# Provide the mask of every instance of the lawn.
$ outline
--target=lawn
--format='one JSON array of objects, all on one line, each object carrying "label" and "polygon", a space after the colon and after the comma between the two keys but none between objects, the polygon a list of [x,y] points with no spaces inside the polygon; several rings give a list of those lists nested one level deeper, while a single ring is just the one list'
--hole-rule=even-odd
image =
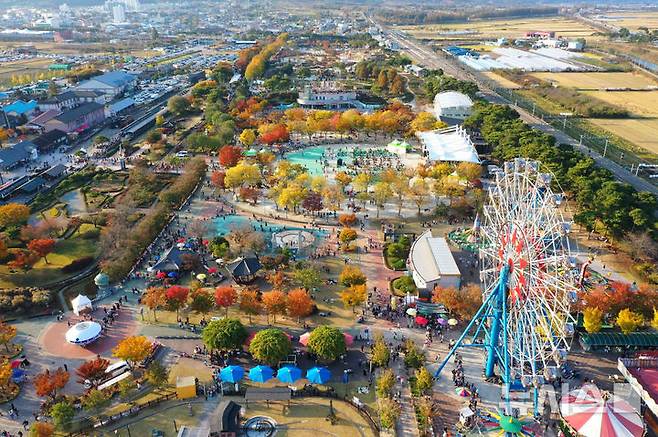
[{"label": "lawn", "polygon": [[566,72],[564,73],[532,73],[533,76],[542,80],[556,83],[561,86],[570,87],[581,89],[627,88],[645,88],[658,85],[656,80],[644,74],[632,72],[588,72],[584,73],[578,72]]}]

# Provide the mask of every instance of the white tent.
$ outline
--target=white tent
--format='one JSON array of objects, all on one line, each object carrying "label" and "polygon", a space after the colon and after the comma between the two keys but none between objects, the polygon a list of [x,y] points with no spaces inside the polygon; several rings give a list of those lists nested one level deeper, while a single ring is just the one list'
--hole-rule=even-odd
[{"label": "white tent", "polygon": [[91,301],[86,295],[79,295],[72,300],[71,301],[73,311],[76,315],[80,315],[80,313],[86,310],[90,310],[89,311],[93,310],[93,306]]},{"label": "white tent", "polygon": [[422,144],[423,150],[430,161],[466,162],[479,163],[478,153],[469,136],[462,127],[457,126],[431,131],[425,131],[416,133]]}]

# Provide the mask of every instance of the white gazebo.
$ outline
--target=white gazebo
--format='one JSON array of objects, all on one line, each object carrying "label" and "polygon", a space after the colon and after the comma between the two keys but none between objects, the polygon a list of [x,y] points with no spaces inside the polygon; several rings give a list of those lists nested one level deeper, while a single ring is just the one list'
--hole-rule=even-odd
[{"label": "white gazebo", "polygon": [[84,321],[73,326],[66,332],[65,337],[67,342],[70,343],[84,346],[93,342],[101,336],[102,328],[100,324],[96,322]]},{"label": "white gazebo", "polygon": [[71,300],[71,303],[74,314],[79,315],[84,312],[93,310],[93,305],[91,301],[87,296],[79,294],[78,296]]}]

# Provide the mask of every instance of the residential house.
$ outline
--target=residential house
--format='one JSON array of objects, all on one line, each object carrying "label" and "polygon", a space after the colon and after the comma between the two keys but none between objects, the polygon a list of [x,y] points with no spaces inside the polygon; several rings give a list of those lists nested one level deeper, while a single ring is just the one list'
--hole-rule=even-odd
[{"label": "residential house", "polygon": [[67,133],[80,132],[101,123],[105,119],[104,106],[96,102],[89,102],[75,108],[68,110],[48,121],[45,125],[46,132],[57,129]]},{"label": "residential house", "polygon": [[37,151],[37,146],[33,143],[29,141],[23,141],[12,146],[0,149],[0,170],[8,170],[22,165],[38,156]]}]

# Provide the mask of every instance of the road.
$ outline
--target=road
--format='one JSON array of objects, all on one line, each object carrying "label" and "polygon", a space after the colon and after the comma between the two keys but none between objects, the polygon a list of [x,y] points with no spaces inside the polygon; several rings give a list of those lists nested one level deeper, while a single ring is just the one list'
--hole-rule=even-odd
[{"label": "road", "polygon": [[559,143],[571,145],[580,152],[593,158],[598,165],[611,171],[618,180],[628,183],[639,191],[648,191],[658,197],[658,187],[633,173],[624,167],[604,157],[563,132],[556,129],[545,121],[534,116],[527,111],[515,105],[492,90],[467,69],[457,64],[459,63],[437,53],[432,49],[422,44],[399,31],[389,29],[370,18],[371,22],[382,30],[387,37],[398,45],[413,61],[430,69],[441,69],[447,74],[456,78],[475,82],[479,87],[486,100],[494,103],[511,105],[520,114],[521,119],[533,127],[554,136]]}]

